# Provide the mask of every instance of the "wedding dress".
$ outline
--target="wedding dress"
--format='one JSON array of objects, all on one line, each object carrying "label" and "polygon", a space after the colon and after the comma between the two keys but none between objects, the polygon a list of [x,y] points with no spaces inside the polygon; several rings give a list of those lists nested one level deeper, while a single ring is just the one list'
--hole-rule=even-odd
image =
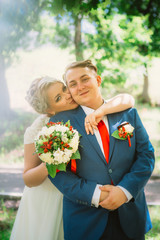
[{"label": "wedding dress", "polygon": [[[25,186],[23,194],[16,217],[12,231],[11,235],[10,240],[64,240],[63,231],[62,206],[62,195],[56,187],[52,184],[47,177],[42,184],[36,187],[28,188],[30,187]],[[24,144],[28,144],[33,143],[34,139],[43,126],[48,122],[49,118],[44,116],[39,116],[33,123],[30,127],[28,127],[25,133],[24,138]]]}]

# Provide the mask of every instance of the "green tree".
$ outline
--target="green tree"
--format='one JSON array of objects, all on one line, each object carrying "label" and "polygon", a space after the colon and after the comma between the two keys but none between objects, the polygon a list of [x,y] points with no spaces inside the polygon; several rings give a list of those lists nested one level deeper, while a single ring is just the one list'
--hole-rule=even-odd
[{"label": "green tree", "polygon": [[150,98],[148,92],[149,81],[148,76],[148,65],[150,65],[153,57],[158,57],[160,54],[160,20],[159,22],[160,16],[160,1],[158,0],[131,0],[127,2],[124,0],[114,0],[116,1],[111,1],[111,3],[108,9],[111,14],[115,11],[121,14],[126,14],[128,19],[129,20],[136,16],[141,17],[145,17],[146,21],[145,19],[144,29],[148,30],[148,29],[152,31],[151,37],[150,35],[151,41],[148,43],[140,43],[138,46],[138,50],[140,54],[143,59],[143,64],[145,68],[144,78],[144,82],[142,96],[142,100],[146,102],[150,102]]},{"label": "green tree", "polygon": [[39,15],[43,6],[43,2],[35,0],[23,0],[11,1],[5,0],[0,2],[0,30],[1,34],[0,41],[0,95],[0,119],[5,119],[10,116],[12,112],[10,108],[10,103],[5,73],[6,70],[16,56],[16,49],[21,48],[21,47],[26,48],[30,42],[30,38],[28,32],[32,30],[38,20]]},{"label": "green tree", "polygon": [[[151,63],[152,57],[157,56],[160,52],[159,41],[160,26],[159,17],[160,15],[158,10],[160,6],[160,2],[154,0],[150,1],[146,0],[141,1],[133,0],[128,2],[121,0],[117,0],[115,1],[111,1],[111,4],[106,7],[102,3],[98,10],[92,10],[90,18],[93,24],[95,24],[96,32],[95,36],[88,34],[86,42],[88,43],[88,48],[92,48],[92,57],[96,58],[97,62],[101,71],[108,70],[110,67],[110,72],[108,81],[121,82],[125,82],[125,78],[127,78],[127,71],[130,66],[135,67],[142,64],[145,68],[144,75],[144,84],[142,96],[143,100],[149,102],[150,100],[148,92],[148,75],[147,66]],[[105,59],[110,61],[106,63],[103,64]]]},{"label": "green tree", "polygon": [[51,0],[47,1],[47,6],[46,10],[48,11],[55,16],[56,14],[56,20],[57,24],[56,27],[55,36],[53,37],[53,41],[57,43],[61,48],[69,47],[70,45],[74,45],[76,60],[82,60],[83,58],[83,52],[84,44],[82,38],[82,21],[84,17],[88,15],[91,10],[91,9],[95,9],[99,6],[97,5],[101,2],[104,2],[105,6],[111,1],[107,0],[74,0],[76,1],[65,0],[61,1],[57,0]]}]

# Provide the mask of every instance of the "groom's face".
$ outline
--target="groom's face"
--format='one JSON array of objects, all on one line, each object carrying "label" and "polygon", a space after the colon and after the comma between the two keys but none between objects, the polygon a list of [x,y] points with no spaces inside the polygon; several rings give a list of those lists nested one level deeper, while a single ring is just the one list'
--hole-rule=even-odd
[{"label": "groom's face", "polygon": [[68,70],[66,74],[66,79],[68,87],[73,98],[76,102],[80,105],[86,106],[91,108],[96,109],[102,104],[102,99],[99,87],[101,84],[101,80],[100,76],[97,76],[97,73],[93,70],[87,67],[83,68],[79,67],[75,68],[73,68]]}]

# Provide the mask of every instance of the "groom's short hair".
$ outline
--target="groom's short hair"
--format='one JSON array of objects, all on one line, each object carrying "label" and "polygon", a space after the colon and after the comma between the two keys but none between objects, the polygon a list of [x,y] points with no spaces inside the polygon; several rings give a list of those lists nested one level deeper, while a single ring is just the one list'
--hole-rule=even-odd
[{"label": "groom's short hair", "polygon": [[97,67],[90,61],[92,60],[86,60],[82,61],[77,61],[70,64],[66,67],[65,72],[63,76],[63,80],[66,81],[66,74],[68,70],[75,68],[83,68],[87,67],[92,70],[97,74]]}]

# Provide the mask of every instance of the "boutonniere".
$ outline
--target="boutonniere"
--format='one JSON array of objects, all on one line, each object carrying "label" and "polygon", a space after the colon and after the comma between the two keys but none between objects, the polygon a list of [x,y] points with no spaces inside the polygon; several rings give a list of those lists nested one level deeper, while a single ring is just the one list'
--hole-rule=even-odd
[{"label": "boutonniere", "polygon": [[118,130],[114,131],[112,135],[114,137],[121,140],[125,140],[128,139],[129,147],[131,147],[131,142],[130,138],[133,137],[133,133],[134,127],[128,122],[125,122],[121,123],[118,127],[117,126]]}]

